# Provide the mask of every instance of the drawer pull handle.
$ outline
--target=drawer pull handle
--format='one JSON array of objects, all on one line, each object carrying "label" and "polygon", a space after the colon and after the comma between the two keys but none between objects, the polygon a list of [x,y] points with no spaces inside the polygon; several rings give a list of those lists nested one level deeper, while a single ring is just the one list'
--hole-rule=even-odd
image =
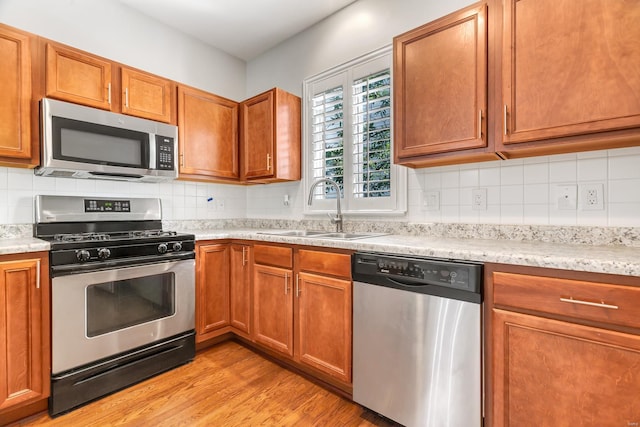
[{"label": "drawer pull handle", "polygon": [[560,301],[570,303],[584,305],[604,308],[613,309],[617,309],[620,308],[616,305],[607,304],[603,302],[599,303],[580,300],[573,299],[572,297],[568,298],[560,298]]}]

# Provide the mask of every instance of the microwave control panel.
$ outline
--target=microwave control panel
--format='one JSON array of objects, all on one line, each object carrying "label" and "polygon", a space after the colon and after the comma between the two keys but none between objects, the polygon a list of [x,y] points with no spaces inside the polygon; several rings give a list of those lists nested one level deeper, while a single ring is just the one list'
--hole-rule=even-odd
[{"label": "microwave control panel", "polygon": [[174,162],[175,158],[174,147],[174,138],[156,135],[156,161],[157,169],[162,170],[174,170]]}]

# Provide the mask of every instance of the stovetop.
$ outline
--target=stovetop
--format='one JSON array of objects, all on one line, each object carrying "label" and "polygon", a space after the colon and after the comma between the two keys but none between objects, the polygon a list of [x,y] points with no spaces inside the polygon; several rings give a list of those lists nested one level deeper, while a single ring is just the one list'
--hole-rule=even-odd
[{"label": "stovetop", "polygon": [[77,267],[82,270],[95,266],[112,266],[121,265],[131,262],[148,262],[195,257],[195,235],[162,230],[161,215],[161,204],[159,199],[139,198],[95,198],[60,196],[36,196],[36,222],[34,226],[34,237],[49,241],[51,245],[51,266],[65,269]]}]

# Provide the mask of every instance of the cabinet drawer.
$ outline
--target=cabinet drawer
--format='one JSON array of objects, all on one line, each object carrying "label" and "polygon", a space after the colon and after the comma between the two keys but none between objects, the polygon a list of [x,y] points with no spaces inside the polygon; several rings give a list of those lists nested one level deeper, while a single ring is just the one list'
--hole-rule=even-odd
[{"label": "cabinet drawer", "polygon": [[351,257],[347,254],[334,253],[321,251],[305,250],[300,250],[299,254],[300,270],[310,272],[328,275],[332,275],[351,279]]},{"label": "cabinet drawer", "polygon": [[640,328],[640,288],[629,286],[536,276],[498,272],[493,272],[494,305],[511,307],[605,323]]},{"label": "cabinet drawer", "polygon": [[272,265],[287,268],[292,268],[293,265],[292,248],[267,245],[254,245],[254,262],[257,264]]}]

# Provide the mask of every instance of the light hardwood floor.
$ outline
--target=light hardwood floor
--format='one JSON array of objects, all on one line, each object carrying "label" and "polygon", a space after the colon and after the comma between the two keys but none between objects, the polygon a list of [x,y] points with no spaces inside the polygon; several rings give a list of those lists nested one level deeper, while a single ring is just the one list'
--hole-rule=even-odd
[{"label": "light hardwood floor", "polygon": [[43,413],[18,422],[14,426],[222,426],[362,426],[392,427],[397,425],[267,360],[235,342],[227,341],[198,353],[194,362],[145,381],[54,419]]}]

